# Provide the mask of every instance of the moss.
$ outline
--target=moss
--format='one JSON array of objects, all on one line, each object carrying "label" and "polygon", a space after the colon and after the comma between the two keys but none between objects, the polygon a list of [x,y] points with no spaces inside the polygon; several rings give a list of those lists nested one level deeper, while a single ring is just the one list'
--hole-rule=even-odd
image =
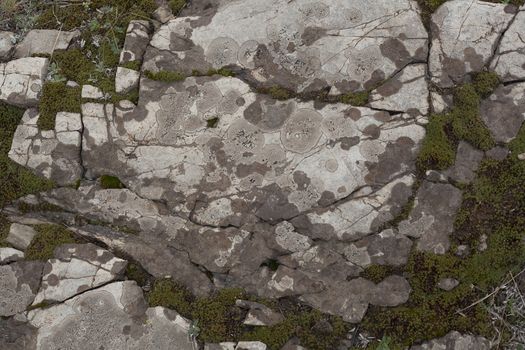
[{"label": "moss", "polygon": [[214,117],[207,120],[207,127],[210,128],[216,128],[218,124],[220,119],[218,117]]},{"label": "moss", "polygon": [[273,98],[279,100],[285,100],[289,99],[293,97],[293,93],[290,91],[284,88],[277,86],[273,86],[267,90],[267,93]]},{"label": "moss", "polygon": [[477,93],[481,98],[486,98],[500,85],[501,81],[498,75],[494,72],[485,71],[474,74],[473,79],[473,86]]},{"label": "moss", "polygon": [[454,164],[455,156],[455,145],[449,138],[447,131],[450,125],[449,117],[446,115],[431,115],[429,122],[426,126],[426,136],[422,144],[417,161],[418,168],[423,172],[429,169],[444,169]]},{"label": "moss", "polygon": [[34,193],[50,189],[55,185],[51,181],[37,177],[30,171],[18,165],[9,159],[8,154],[11,147],[12,139],[16,129],[22,118],[24,110],[16,107],[10,106],[0,101],[0,208],[10,201],[28,194]]},{"label": "moss", "polygon": [[151,291],[147,296],[149,305],[153,307],[157,306],[161,306],[173,309],[185,317],[191,316],[192,309],[192,305],[191,305],[193,297],[185,288],[177,284],[170,279],[156,280]]},{"label": "moss", "polygon": [[71,30],[80,27],[83,23],[85,21],[89,19],[89,14],[81,4],[76,5],[74,4],[69,4],[69,6],[64,7],[53,5],[50,6],[41,13],[36,20],[34,27],[40,29],[54,29]]},{"label": "moss", "polygon": [[76,243],[78,242],[73,233],[61,226],[48,224],[44,224],[35,226],[37,233],[25,253],[25,258],[28,260],[46,260],[52,258],[55,248],[64,244]]},{"label": "moss", "polygon": [[364,106],[368,103],[369,97],[369,91],[361,91],[363,92],[348,93],[344,95],[341,96],[340,100],[341,102],[346,104],[350,104],[354,106]]},{"label": "moss", "polygon": [[55,126],[55,117],[58,112],[68,112],[81,113],[81,87],[68,87],[65,83],[59,82],[48,82],[44,84],[39,108],[40,114],[38,121],[38,125],[41,130],[53,130]]},{"label": "moss", "polygon": [[10,245],[6,242],[6,239],[9,233],[10,225],[11,224],[4,215],[0,214],[0,247],[5,247]]},{"label": "moss", "polygon": [[128,279],[136,281],[139,286],[144,286],[151,280],[151,276],[138,264],[130,261],[126,267],[126,272],[125,274]]},{"label": "moss", "polygon": [[457,88],[455,92],[454,103],[454,107],[449,115],[452,121],[452,130],[456,138],[465,140],[474,146],[482,150],[488,150],[496,145],[488,129],[479,117],[479,108],[480,98],[474,85],[470,84],[466,84]]},{"label": "moss", "polygon": [[374,264],[367,267],[360,275],[362,277],[372,281],[373,282],[377,284],[393,273],[393,269],[391,266],[381,265]]},{"label": "moss", "polygon": [[184,75],[178,72],[170,71],[161,71],[157,72],[145,71],[144,73],[147,78],[153,80],[165,82],[170,82],[181,81],[185,79]]},{"label": "moss", "polygon": [[53,60],[59,68],[61,74],[65,76],[68,80],[72,80],[81,85],[88,84],[90,77],[94,74],[95,66],[85,55],[80,49],[72,49],[64,51],[57,51],[54,53]]},{"label": "moss", "polygon": [[171,9],[174,14],[176,15],[183,9],[186,4],[186,0],[170,0],[169,3]]},{"label": "moss", "polygon": [[522,125],[516,137],[509,143],[508,147],[511,153],[510,152],[510,157],[517,159],[518,155],[525,153],[525,125]]},{"label": "moss", "polygon": [[277,260],[273,259],[269,259],[267,260],[261,264],[261,266],[265,266],[269,268],[272,271],[276,271],[280,265],[280,264]]},{"label": "moss", "polygon": [[121,68],[122,67],[133,70],[138,71],[139,71],[141,67],[141,63],[139,60],[135,60],[133,61],[127,62],[123,64],[121,64]]},{"label": "moss", "polygon": [[104,175],[100,177],[100,184],[102,188],[107,189],[120,189],[125,188],[124,184],[122,183],[118,177],[108,175]]}]

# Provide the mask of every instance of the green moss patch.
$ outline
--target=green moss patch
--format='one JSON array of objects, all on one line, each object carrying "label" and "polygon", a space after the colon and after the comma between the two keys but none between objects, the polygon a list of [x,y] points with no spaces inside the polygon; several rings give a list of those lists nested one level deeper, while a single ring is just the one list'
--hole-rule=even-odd
[{"label": "green moss patch", "polygon": [[100,177],[100,184],[103,189],[120,189],[125,188],[125,186],[120,180],[118,177],[108,175],[104,175]]},{"label": "green moss patch", "polygon": [[121,65],[121,67],[122,67],[133,70],[138,71],[140,70],[141,66],[141,62],[137,60],[135,60],[133,61],[127,62]]},{"label": "green moss patch", "polygon": [[431,115],[428,123],[426,126],[426,135],[423,141],[417,161],[418,166],[423,172],[429,169],[444,169],[454,164],[455,156],[455,143],[450,140],[447,132],[449,127],[450,119],[448,115]]},{"label": "green moss patch", "polygon": [[186,4],[186,0],[170,0],[169,3],[169,5],[173,13],[173,14],[177,15],[184,7]]},{"label": "green moss patch", "polygon": [[38,120],[38,127],[42,130],[53,130],[55,126],[55,120],[57,112],[68,112],[81,113],[81,87],[68,87],[64,82],[48,82],[44,84],[39,108],[40,116]]},{"label": "green moss patch", "polygon": [[341,96],[340,100],[342,103],[349,104],[355,106],[364,106],[368,103],[370,92],[368,91],[361,91],[363,92],[348,93]]},{"label": "green moss patch", "polygon": [[[133,280],[137,282],[138,285],[142,287],[146,285],[153,278],[138,264],[133,262],[129,262],[126,267],[126,276],[129,280]],[[159,305],[161,304],[156,304]]]},{"label": "green moss patch", "polygon": [[16,164],[8,158],[8,153],[11,147],[12,139],[16,129],[20,122],[25,110],[10,106],[0,101],[0,208],[9,202],[25,195],[50,189],[55,185],[51,181],[38,177],[28,170]]},{"label": "green moss patch", "polygon": [[377,284],[384,280],[387,277],[392,274],[393,274],[394,270],[391,266],[381,265],[374,264],[367,267],[360,275],[360,277],[362,277],[371,281]]},{"label": "green moss patch", "polygon": [[78,241],[75,237],[72,232],[61,226],[48,224],[34,226],[37,233],[30,245],[25,252],[25,258],[28,260],[47,260],[53,258],[55,248],[61,245],[66,244],[78,243]]}]

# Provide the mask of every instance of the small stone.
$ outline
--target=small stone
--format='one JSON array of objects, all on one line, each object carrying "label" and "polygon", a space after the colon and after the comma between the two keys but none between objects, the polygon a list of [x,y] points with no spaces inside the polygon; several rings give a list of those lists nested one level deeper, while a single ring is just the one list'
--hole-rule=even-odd
[{"label": "small stone", "polygon": [[81,97],[84,99],[96,99],[98,100],[104,98],[104,94],[101,90],[100,88],[90,85],[83,85],[82,88]]},{"label": "small stone", "polygon": [[236,305],[244,309],[249,309],[249,311],[243,323],[243,324],[253,326],[272,326],[284,321],[284,317],[281,314],[274,311],[268,307],[262,304],[254,302],[242,300],[237,300]]},{"label": "small stone", "polygon": [[507,148],[499,146],[496,146],[486,152],[486,156],[489,158],[500,161],[504,160],[507,156],[509,152]]},{"label": "small stone", "polygon": [[520,160],[525,160],[525,153],[522,153],[518,155],[517,158]]},{"label": "small stone", "polygon": [[72,80],[68,81],[67,80],[66,86],[69,87],[77,87],[80,85],[74,81],[70,81]]},{"label": "small stone", "polygon": [[483,234],[484,235],[481,235],[479,240],[478,251],[480,251],[480,252],[484,251],[488,248],[487,241],[488,238],[487,235]]},{"label": "small stone", "polygon": [[223,343],[209,344],[205,344],[204,349],[205,350],[235,350],[236,343],[232,342],[221,342]]},{"label": "small stone", "polygon": [[6,61],[10,59],[11,54],[16,42],[16,39],[14,33],[5,31],[0,31],[0,62],[2,61]]},{"label": "small stone", "polygon": [[459,285],[459,281],[453,278],[444,278],[439,281],[437,286],[441,289],[446,291],[450,291],[452,290]]},{"label": "small stone", "polygon": [[455,254],[460,257],[465,257],[469,255],[470,251],[470,250],[469,246],[465,245],[459,245],[456,250],[456,252]]},{"label": "small stone", "polygon": [[447,350],[489,350],[491,347],[489,341],[483,337],[479,336],[468,335],[468,334],[463,335],[456,331],[452,331],[443,337],[431,340],[420,345],[411,346],[410,350],[428,350],[432,349]]},{"label": "small stone", "polygon": [[294,337],[288,341],[280,350],[306,350],[306,348],[305,348],[300,345],[300,341],[298,338]]},{"label": "small stone", "polygon": [[19,250],[8,247],[0,247],[0,264],[4,264],[16,261],[21,260],[24,258],[24,252],[23,252]]},{"label": "small stone", "polygon": [[163,24],[174,18],[175,18],[170,8],[166,6],[159,6],[153,13],[153,18],[155,19]]},{"label": "small stone", "polygon": [[259,341],[242,341],[237,344],[235,350],[265,350],[267,349],[267,345]]},{"label": "small stone", "polygon": [[115,83],[116,92],[120,94],[124,94],[129,92],[136,88],[138,84],[140,77],[140,73],[134,70],[122,67],[118,67],[116,72]]},{"label": "small stone", "polygon": [[6,241],[14,247],[21,250],[26,250],[37,233],[31,226],[23,225],[17,223],[13,223],[10,227],[9,233],[6,239]]}]

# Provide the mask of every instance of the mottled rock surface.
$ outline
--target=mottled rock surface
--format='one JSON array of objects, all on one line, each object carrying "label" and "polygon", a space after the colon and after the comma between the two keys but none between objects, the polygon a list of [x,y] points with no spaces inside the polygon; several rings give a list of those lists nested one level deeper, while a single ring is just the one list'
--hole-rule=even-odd
[{"label": "mottled rock surface", "polygon": [[47,58],[33,57],[28,57],[15,60],[4,63],[0,63],[0,100],[11,104],[24,107],[37,105],[43,85],[44,80],[47,74],[49,60]]},{"label": "mottled rock surface", "polygon": [[[97,289],[86,292],[63,303],[44,309],[31,310],[28,314],[29,323],[37,329],[37,350],[48,350],[61,348],[70,349],[78,349],[80,343],[85,350],[98,350],[102,348],[129,350],[164,349],[173,348],[183,350],[194,350],[197,346],[190,338],[188,334],[190,323],[174,311],[160,307],[148,308],[142,294],[142,290],[132,281],[113,283]],[[71,338],[72,333],[77,336]]]},{"label": "mottled rock surface", "polygon": [[32,303],[39,288],[43,264],[39,262],[27,261],[21,261],[0,267],[0,317],[11,316],[24,311]]},{"label": "mottled rock surface", "polygon": [[515,17],[513,22],[505,33],[499,45],[491,67],[504,81],[511,81],[525,79],[525,38],[523,33],[525,33],[525,7],[521,7],[519,12]]},{"label": "mottled rock surface", "polygon": [[16,58],[30,57],[34,55],[52,55],[55,50],[64,50],[68,48],[72,40],[80,36],[80,31],[77,30],[73,31],[62,31],[56,30],[36,29],[28,32],[21,43],[18,44],[15,49],[14,56]]},{"label": "mottled rock surface", "polygon": [[0,247],[0,264],[5,264],[24,259],[24,252],[23,252],[19,250],[8,247]]},{"label": "mottled rock surface", "polygon": [[423,343],[422,345],[412,346],[410,350],[476,350],[487,350],[491,348],[490,343],[487,339],[479,336],[474,336],[466,334],[461,334],[455,331],[447,334],[446,336]]}]

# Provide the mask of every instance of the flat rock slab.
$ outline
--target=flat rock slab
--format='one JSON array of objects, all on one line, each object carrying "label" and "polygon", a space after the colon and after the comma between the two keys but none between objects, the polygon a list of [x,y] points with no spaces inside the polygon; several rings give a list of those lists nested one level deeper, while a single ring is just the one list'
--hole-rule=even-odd
[{"label": "flat rock slab", "polygon": [[365,89],[395,73],[409,63],[426,60],[428,35],[420,19],[419,9],[415,1],[406,0],[392,1],[384,0],[376,1],[372,7],[367,0],[357,0],[350,3],[341,0],[319,1],[300,0],[283,2],[279,0],[261,1],[250,0],[246,1],[217,1],[205,8],[200,4],[192,4],[176,19],[169,21],[154,35],[145,57],[145,70],[174,70],[189,74],[195,69],[205,72],[209,69],[233,65],[248,71],[247,76],[255,82],[266,85],[278,84],[296,91],[314,90],[334,85],[342,92]]},{"label": "flat rock slab", "polygon": [[444,3],[432,16],[431,26],[432,34],[432,44],[429,59],[429,68],[432,81],[442,87],[451,87],[457,83],[461,83],[466,75],[471,72],[481,71],[485,65],[489,63],[497,46],[501,34],[507,29],[517,12],[517,8],[512,5],[485,2],[478,0],[452,0]]},{"label": "flat rock slab", "polygon": [[525,79],[525,6],[521,6],[521,10],[515,17],[513,22],[502,38],[494,59],[491,65],[491,67],[505,82]]},{"label": "flat rock slab", "polygon": [[101,288],[86,292],[63,303],[48,308],[32,310],[28,314],[29,323],[37,329],[37,350],[67,349],[98,350],[102,348],[120,350],[176,349],[181,350],[193,350],[199,346],[190,339],[189,333],[190,323],[175,312],[161,307],[148,308],[143,296],[142,290],[134,281],[114,282]]},{"label": "flat rock slab", "polygon": [[403,221],[399,225],[399,233],[412,237],[419,238],[417,245],[418,250],[432,252],[436,254],[444,254],[450,247],[449,235],[453,232],[454,228],[453,226],[456,213],[460,207],[462,202],[462,192],[457,188],[449,184],[435,183],[428,181],[424,181],[419,189],[415,198],[414,207],[409,215],[408,219]]},{"label": "flat rock slab", "polygon": [[33,239],[37,234],[36,230],[33,227],[16,223],[12,223],[10,227],[8,236],[6,237],[6,241],[11,245],[16,248],[22,250],[26,250],[30,244]]},{"label": "flat rock slab", "polygon": [[22,107],[35,106],[38,102],[45,78],[47,74],[49,60],[47,58],[33,57],[28,57],[15,60],[4,63],[0,63],[0,100],[8,103]]},{"label": "flat rock slab", "polygon": [[37,174],[52,179],[59,185],[66,185],[71,184],[81,177],[82,169],[80,158],[82,122],[80,114],[76,113],[59,112],[56,116],[54,130],[40,130],[37,125],[39,117],[38,111],[34,109],[28,109],[22,118],[22,122],[16,129],[9,155],[10,159],[21,165],[34,169]]},{"label": "flat rock slab", "polygon": [[433,350],[437,349],[448,350],[487,350],[491,348],[491,345],[489,341],[483,337],[479,336],[474,336],[466,334],[460,334],[459,332],[453,331],[441,338],[438,338],[424,343],[420,345],[412,346],[409,350]]},{"label": "flat rock slab", "polygon": [[21,261],[0,267],[0,316],[11,316],[24,311],[32,303],[39,288],[43,264],[40,262],[32,262]]},{"label": "flat rock slab", "polygon": [[34,305],[44,302],[60,302],[65,300],[85,291],[99,286],[112,281],[124,272],[127,262],[116,257],[108,251],[91,244],[69,244],[58,247],[55,251],[55,259],[48,260],[44,267],[42,281],[40,289],[34,300]]},{"label": "flat rock slab", "polygon": [[50,30],[36,29],[28,32],[21,43],[16,46],[14,54],[14,58],[19,58],[30,57],[37,54],[52,55],[55,50],[66,50],[69,46],[72,40],[80,36],[80,31],[76,30],[72,31]]}]

